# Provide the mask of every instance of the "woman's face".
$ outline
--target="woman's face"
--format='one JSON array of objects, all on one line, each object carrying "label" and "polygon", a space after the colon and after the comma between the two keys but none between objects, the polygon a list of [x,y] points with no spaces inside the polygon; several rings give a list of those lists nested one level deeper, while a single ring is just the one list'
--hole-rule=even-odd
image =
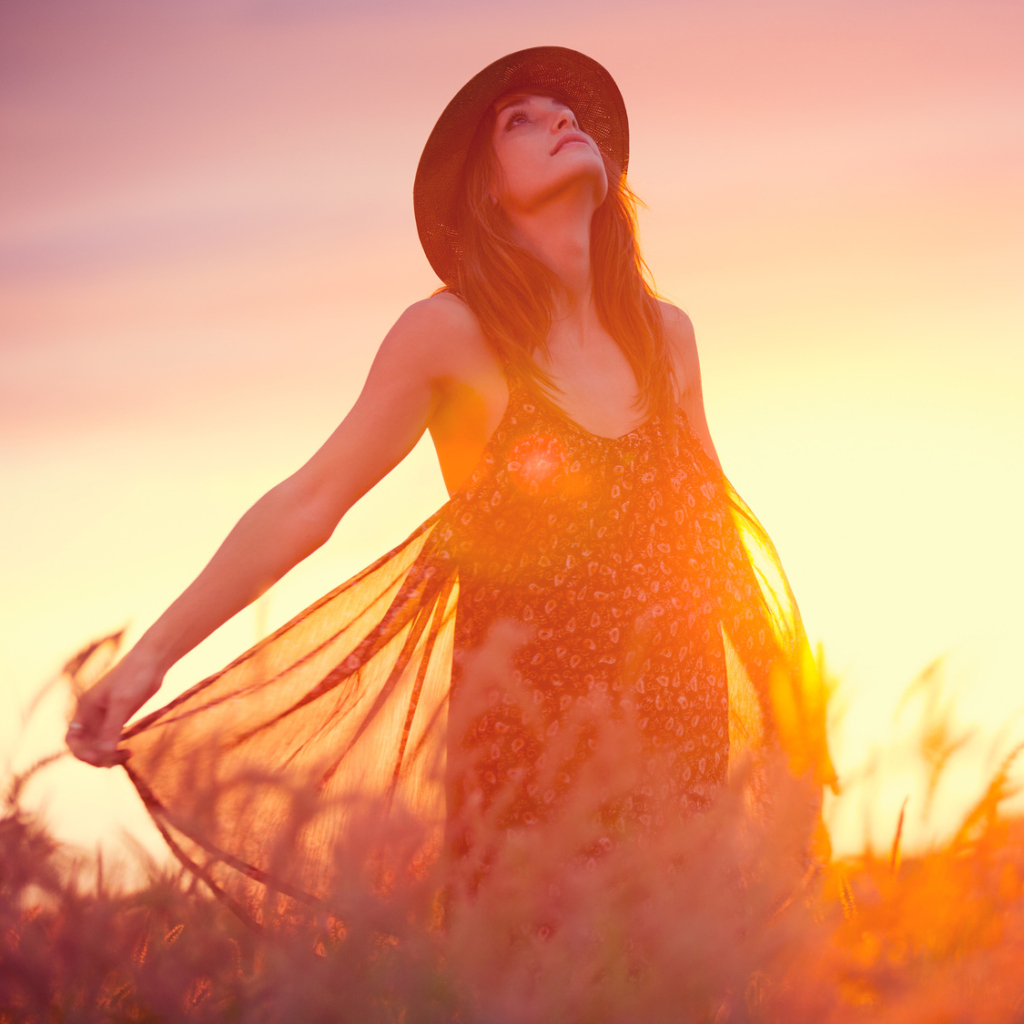
[{"label": "woman's face", "polygon": [[608,187],[607,173],[601,152],[592,138],[581,131],[572,111],[561,102],[550,97],[528,94],[509,94],[495,103],[496,117],[492,135],[492,144],[499,171],[499,180],[495,185],[495,198],[508,213],[531,212],[569,190],[579,190],[593,196],[595,209],[605,199]]}]

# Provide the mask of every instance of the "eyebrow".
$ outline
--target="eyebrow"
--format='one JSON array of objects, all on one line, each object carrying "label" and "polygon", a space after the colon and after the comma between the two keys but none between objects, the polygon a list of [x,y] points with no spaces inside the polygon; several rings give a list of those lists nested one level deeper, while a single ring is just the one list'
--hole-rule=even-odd
[{"label": "eyebrow", "polygon": [[522,102],[534,94],[530,93],[521,92],[511,94],[501,99],[495,109],[495,114],[500,115],[503,110],[510,106]]}]

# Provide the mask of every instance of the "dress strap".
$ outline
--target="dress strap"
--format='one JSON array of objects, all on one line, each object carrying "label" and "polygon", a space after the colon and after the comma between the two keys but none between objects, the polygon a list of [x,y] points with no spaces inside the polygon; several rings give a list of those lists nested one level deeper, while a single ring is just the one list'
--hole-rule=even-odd
[{"label": "dress strap", "polygon": [[514,395],[532,397],[533,391],[528,380],[514,362],[499,356],[499,360],[508,388],[510,396]]}]

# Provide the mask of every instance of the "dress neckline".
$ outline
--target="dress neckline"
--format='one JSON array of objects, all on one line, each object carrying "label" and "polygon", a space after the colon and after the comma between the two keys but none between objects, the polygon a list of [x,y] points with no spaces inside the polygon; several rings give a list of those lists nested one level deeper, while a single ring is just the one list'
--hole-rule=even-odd
[{"label": "dress neckline", "polygon": [[577,433],[592,440],[609,444],[621,443],[643,432],[659,420],[656,414],[648,416],[630,430],[615,436],[600,434],[586,428],[573,418],[553,400],[530,382],[524,379],[511,365],[505,369],[509,391],[509,404],[513,399],[513,393],[517,387],[524,396],[537,403]]}]

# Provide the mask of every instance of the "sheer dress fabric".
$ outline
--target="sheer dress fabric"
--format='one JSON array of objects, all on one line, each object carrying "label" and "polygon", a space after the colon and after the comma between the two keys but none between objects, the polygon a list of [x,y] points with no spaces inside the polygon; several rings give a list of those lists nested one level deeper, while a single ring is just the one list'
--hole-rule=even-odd
[{"label": "sheer dress fabric", "polygon": [[467,484],[403,543],[217,673],[125,731],[121,745],[125,768],[174,853],[237,910],[251,915],[268,890],[314,905],[335,881],[335,849],[365,802],[401,809],[447,830],[447,848],[458,858],[473,846],[471,822],[484,819],[498,832],[549,822],[583,785],[592,785],[608,745],[614,743],[620,783],[599,805],[609,833],[635,833],[705,808],[744,753],[781,745],[795,772],[813,772],[821,783],[835,779],[825,741],[823,696],[795,603],[770,540],[704,449],[681,410],[671,424],[653,418],[618,439],[591,434],[568,419],[534,387],[510,374],[508,407]]}]

